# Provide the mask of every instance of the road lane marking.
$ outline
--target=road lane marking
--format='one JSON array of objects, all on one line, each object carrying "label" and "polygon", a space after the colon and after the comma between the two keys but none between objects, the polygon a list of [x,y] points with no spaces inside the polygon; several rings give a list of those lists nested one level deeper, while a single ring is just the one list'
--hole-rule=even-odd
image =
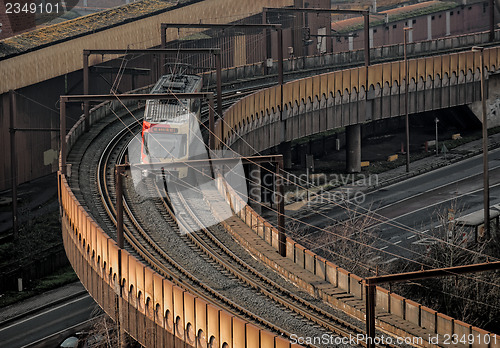
[{"label": "road lane marking", "polygon": [[6,327],[2,328],[0,328],[0,331],[3,331],[12,327],[23,323],[48,313],[64,307],[73,303],[87,299],[91,296],[87,294],[83,296],[66,303],[60,305],[42,312],[34,315],[30,317],[14,323]]}]

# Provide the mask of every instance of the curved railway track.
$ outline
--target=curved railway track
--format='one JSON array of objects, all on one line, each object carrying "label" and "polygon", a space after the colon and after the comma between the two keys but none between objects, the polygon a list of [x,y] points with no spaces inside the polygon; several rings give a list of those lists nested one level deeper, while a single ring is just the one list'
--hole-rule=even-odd
[{"label": "curved railway track", "polygon": [[[304,332],[305,336],[318,336],[333,333],[308,320],[307,316],[300,315],[285,306],[274,303],[258,289],[252,288],[228,272],[221,273],[227,279],[223,282],[233,282],[228,286],[224,285],[225,293],[205,279],[193,274],[191,269],[183,267],[178,260],[165,252],[166,248],[161,241],[162,236],[149,229],[144,228],[142,218],[135,218],[137,207],[126,205],[127,215],[125,219],[126,250],[137,257],[174,283],[211,303],[227,310],[235,315],[257,325],[282,334],[289,337],[294,333]],[[89,164],[82,163],[77,165],[71,178],[71,186],[79,186],[83,177],[90,182],[94,182],[96,187],[90,189],[94,201],[89,202],[89,193],[87,192],[86,206],[91,208],[91,215],[98,216],[99,223],[108,233],[111,237],[115,238],[116,220],[114,208],[115,198],[114,181],[114,165],[122,161],[124,154],[124,145],[128,143],[133,136],[130,132],[139,127],[134,120],[129,120],[127,128],[123,129],[123,125],[117,122],[112,122],[110,127],[121,130],[111,137],[104,128],[98,131],[84,142],[84,148],[75,148],[72,158],[90,156],[93,162]],[[259,303],[263,303],[262,308],[276,307],[280,317],[291,323],[288,328],[282,322],[275,324],[275,314],[266,319],[255,310]],[[216,262],[191,247],[191,252],[202,259],[204,263],[215,269]],[[246,294],[240,301],[228,297],[226,292],[232,292],[233,288]],[[100,146],[99,136],[113,139],[105,146]],[[77,197],[82,195],[82,191],[89,191],[89,187],[81,187],[77,192]],[[242,303],[249,304],[250,310],[244,308]],[[95,166],[96,170],[92,170],[88,174],[87,169]],[[96,154],[94,147],[98,148],[101,153]],[[248,300],[249,292],[254,299]],[[173,220],[169,223],[176,228]]]},{"label": "curved railway track", "polygon": [[[168,197],[164,191],[165,187],[158,187],[149,183],[146,188],[151,196],[157,196],[152,204],[157,207],[158,212],[169,225],[169,233],[180,235],[179,225],[188,225],[197,232],[184,235],[182,239],[190,248],[203,256],[199,256],[222,274],[244,286],[251,288],[254,293],[264,296],[304,321],[312,322],[338,335],[354,335],[365,332],[360,327],[346,320],[341,319],[320,306],[312,303],[311,298],[307,299],[296,294],[265,275],[234,252],[217,236],[217,227],[199,228],[204,224],[193,211],[210,210],[203,201],[203,197],[185,197],[179,192],[171,192],[170,199],[176,200],[176,206],[183,206],[185,211],[180,217],[172,212],[168,203],[160,197]],[[125,220],[125,231],[126,247],[129,252],[140,257],[144,262],[164,276],[183,288],[232,313],[274,331],[290,336],[291,332],[253,313],[207,284],[205,280],[195,275],[174,258],[165,252],[165,248],[159,240],[162,236],[155,236],[151,229],[144,228],[136,208],[125,201],[126,216]],[[90,174],[90,181],[97,183],[91,190],[94,199],[101,204],[95,204],[94,211],[99,217],[98,221],[113,238],[116,225],[114,178],[114,165],[123,162],[124,150],[140,123],[131,121],[131,130],[126,127],[114,135],[112,141],[108,141],[96,165],[99,170]],[[237,91],[232,88],[248,80],[227,84],[231,92],[224,95],[224,108],[243,96],[275,84],[269,81],[273,75],[252,78],[253,86]],[[307,69],[288,73],[287,81],[311,74]],[[329,66],[320,71],[314,69],[315,74],[347,67]],[[384,58],[373,63],[388,61]],[[447,51],[459,51],[465,48],[460,48]],[[128,197],[129,203],[134,198]],[[359,65],[355,61],[352,66]]]},{"label": "curved railway track", "polygon": [[[143,187],[153,199],[154,203],[170,228],[170,233],[175,233],[195,250],[203,254],[203,258],[220,272],[250,287],[254,293],[262,295],[272,300],[293,316],[297,316],[304,322],[308,320],[328,330],[329,333],[346,337],[364,333],[363,328],[349,321],[341,319],[332,313],[332,309],[314,305],[314,299],[306,298],[290,290],[264,274],[232,251],[216,236],[215,227],[205,228],[201,218],[195,212],[202,212],[210,214],[210,209],[204,202],[204,197],[187,197],[178,190],[167,196],[164,182],[157,185],[149,179]],[[134,199],[126,195],[124,206],[126,214],[124,221],[125,238],[128,249],[138,255],[151,267],[177,285],[203,298],[208,302],[221,307],[232,313],[253,323],[290,337],[293,333],[253,313],[218,291],[205,284],[203,280],[193,275],[165,251],[155,238],[153,232],[144,228],[134,206],[130,201]],[[123,145],[133,136],[129,133],[134,129],[124,129],[116,135],[104,150],[99,160],[97,182],[99,195],[107,216],[112,223],[111,228],[116,228],[114,164],[123,162],[125,151]],[[184,207],[184,212],[174,214],[171,208],[172,200],[176,200],[175,205]],[[184,226],[198,231],[194,233],[182,233]]]},{"label": "curved railway track", "polygon": [[[222,295],[208,286],[200,279],[194,276],[179,263],[166,253],[141,225],[135,215],[134,210],[125,199],[124,204],[125,217],[124,222],[124,238],[127,244],[126,248],[130,249],[155,270],[175,284],[190,292],[199,296],[208,302],[223,308],[235,315],[245,318],[255,324],[266,327],[276,332],[280,332],[289,336],[291,334],[260,317],[253,314],[230,299]],[[115,187],[114,164],[120,164],[124,162],[125,149],[120,146],[127,137],[129,130],[125,129],[114,137],[104,150],[98,165],[97,186],[99,190],[99,195],[107,216],[113,224],[113,228],[116,228],[116,212],[115,208],[116,198],[114,189],[108,189]],[[175,229],[175,220],[168,221],[172,227],[172,233]]]}]

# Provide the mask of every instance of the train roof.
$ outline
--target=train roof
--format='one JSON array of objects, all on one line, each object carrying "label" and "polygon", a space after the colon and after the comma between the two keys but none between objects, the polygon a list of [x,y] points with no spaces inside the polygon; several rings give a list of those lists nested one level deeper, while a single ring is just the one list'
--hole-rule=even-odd
[{"label": "train roof", "polygon": [[151,91],[152,94],[161,93],[193,93],[201,80],[201,77],[197,75],[179,74],[168,74],[160,77],[159,81],[154,86]]},{"label": "train roof", "polygon": [[[181,115],[186,115],[190,112],[188,100],[180,99],[182,100],[170,100],[166,101],[152,100],[148,100],[145,112],[144,119],[146,122],[157,123],[168,121],[173,121],[182,122],[182,119]],[[160,77],[160,78],[151,91],[152,94],[163,93],[193,93],[201,88],[201,77],[197,75],[179,74],[168,74]]]}]

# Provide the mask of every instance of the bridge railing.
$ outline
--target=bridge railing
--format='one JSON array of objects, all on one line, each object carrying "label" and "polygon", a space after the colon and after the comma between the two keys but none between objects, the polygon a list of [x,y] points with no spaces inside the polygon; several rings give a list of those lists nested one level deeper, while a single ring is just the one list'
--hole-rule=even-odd
[{"label": "bridge railing", "polygon": [[[429,52],[437,53],[452,50],[466,49],[470,47],[489,44],[489,31],[451,36],[429,40],[407,43],[407,52],[409,58],[415,58],[429,55]],[[284,60],[283,68],[285,73],[303,69],[315,69],[329,67],[350,67],[356,65],[364,64],[364,49],[357,49],[343,52],[328,53],[321,55],[289,58]],[[271,68],[267,68],[261,62],[227,68],[222,70],[222,82],[229,82],[241,79],[249,79],[259,76],[264,76],[278,73],[278,65],[276,60]],[[375,47],[370,49],[370,54],[371,60],[380,60],[389,59],[395,57],[403,57],[404,44],[394,44]],[[203,80],[204,86],[216,84],[216,71],[210,71],[203,74]],[[500,30],[496,30],[495,35],[494,42],[500,41]]]},{"label": "bridge railing", "polygon": [[[327,130],[365,122],[372,120],[403,115],[404,109],[405,70],[403,62],[397,61],[336,71],[289,82],[283,86],[283,98],[279,86],[264,89],[243,98],[225,111],[223,128],[219,119],[216,125],[218,137],[216,142],[218,147],[222,147],[222,141],[227,146],[233,146],[242,136],[247,144],[252,142],[251,133],[264,126],[268,127],[271,137],[260,136],[261,141],[248,145],[241,144],[234,148],[242,155],[249,155],[277,145],[283,140],[280,134],[280,118],[286,123],[285,141]],[[456,53],[413,59],[409,60],[409,112],[414,113],[469,103],[479,100],[480,52],[464,51]],[[484,64],[487,71],[496,71],[500,62],[499,47],[484,49]],[[321,121],[296,116],[311,111],[325,112]],[[469,84],[473,87],[472,91],[463,89]],[[445,89],[453,89],[453,93],[444,93]]]},{"label": "bridge railing", "polygon": [[[441,344],[443,339],[449,338],[456,334],[459,342],[461,338],[466,340],[468,346],[474,348],[478,347],[489,348],[500,347],[500,336],[463,322],[443,314],[377,286],[376,291],[376,313],[389,313],[412,324],[416,327],[424,329],[427,334],[434,335],[439,335]],[[365,300],[365,291],[362,278],[334,264],[287,237],[286,257],[292,261],[301,268],[310,272],[331,285],[359,299]],[[249,228],[270,245],[278,252],[278,230],[258,214],[219,176],[216,182],[217,189],[238,217],[242,219]],[[365,312],[350,306],[333,296],[328,295],[324,288],[309,283],[298,276],[294,276],[293,281],[314,296],[319,297],[360,320],[365,321]],[[377,321],[377,326],[388,332],[400,337],[410,337],[417,330],[399,327],[383,318]],[[238,236],[236,230],[232,234],[251,251],[254,247]],[[415,335],[411,338],[416,342],[421,337],[425,346],[433,346],[428,342],[429,338]],[[264,262],[280,272],[280,266],[267,258]],[[226,223],[226,228],[231,231],[231,226]],[[261,258],[265,258],[265,255],[260,254]]]}]

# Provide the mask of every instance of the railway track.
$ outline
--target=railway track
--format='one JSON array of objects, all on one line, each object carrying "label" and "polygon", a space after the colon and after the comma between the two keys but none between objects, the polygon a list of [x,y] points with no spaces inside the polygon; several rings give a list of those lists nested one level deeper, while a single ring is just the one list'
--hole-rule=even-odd
[{"label": "railway track", "polygon": [[[282,304],[273,302],[258,289],[250,287],[235,276],[226,271],[215,277],[226,279],[221,282],[217,279],[211,283],[199,275],[205,271],[197,273],[179,262],[179,256],[173,256],[166,252],[169,248],[164,241],[166,235],[175,234],[176,224],[173,219],[168,219],[163,215],[167,224],[163,224],[161,229],[144,228],[144,217],[134,217],[141,208],[136,205],[126,204],[125,235],[127,251],[140,259],[172,282],[211,303],[223,308],[237,316],[257,325],[289,337],[294,333],[307,336],[331,335],[333,331],[325,330],[313,322],[306,316],[296,313]],[[85,173],[87,182],[95,182],[95,188],[79,187],[76,196],[82,196],[82,191],[88,191],[86,205],[91,211],[91,215],[96,216],[100,224],[111,236],[115,238],[116,218],[114,207],[116,200],[114,186],[114,165],[123,161],[125,153],[124,145],[128,143],[139,126],[136,120],[129,119],[125,128],[119,121],[110,123],[115,130],[123,128],[110,137],[105,127],[88,135],[89,139],[83,140],[84,148],[75,149],[70,157],[75,161],[77,157],[91,157],[91,163],[74,163],[73,174],[70,179],[72,186],[78,186]],[[220,269],[214,260],[205,255],[200,251],[196,251],[191,242],[188,246],[191,258],[200,258],[204,264],[220,273]],[[280,314],[271,314],[268,320],[254,307],[271,308]],[[233,291],[244,294],[240,299],[231,298],[227,295]],[[150,205],[162,205],[161,199],[153,202],[149,199],[144,199]],[[112,138],[106,146],[102,146],[103,140],[99,137]],[[138,197],[131,197],[127,188],[126,203]],[[147,186],[154,194],[156,190],[150,182]],[[222,289],[213,284],[224,283]],[[288,327],[282,323],[287,321],[291,323]],[[87,201],[91,192],[92,202]],[[249,304],[250,310],[241,304]],[[284,319],[281,323],[277,323],[280,317]],[[95,165],[95,170],[86,171]],[[96,153],[95,148],[99,148],[100,154]],[[169,232],[165,229],[169,225]],[[131,181],[130,177],[125,181]]]},{"label": "railway track", "polygon": [[[204,224],[194,211],[210,209],[201,197],[185,197],[179,192],[172,192],[169,198],[176,200],[175,205],[184,207],[185,211],[180,220],[169,208],[169,203],[158,197],[148,204],[157,207],[158,214],[166,221],[169,227],[168,233],[182,235],[178,226],[189,225],[191,229],[199,229],[196,233],[185,234],[182,238],[185,244],[189,246],[191,251],[195,250],[203,261],[242,286],[251,288],[254,293],[272,300],[294,317],[301,321],[313,322],[316,329],[320,326],[337,335],[354,335],[365,332],[357,326],[345,320],[339,319],[334,315],[287,289],[266,276],[243,260],[241,256],[230,250],[216,235],[216,228],[198,228]],[[218,289],[206,284],[206,280],[193,274],[192,270],[186,268],[176,259],[165,252],[164,237],[156,233],[154,228],[144,228],[144,218],[139,217],[139,209],[125,202],[127,215],[125,222],[127,249],[131,254],[136,255],[161,274],[183,288],[247,320],[274,331],[290,336],[292,332],[249,311],[232,299],[224,295]],[[101,204],[94,204],[93,209],[99,223],[115,238],[116,220],[114,188],[114,164],[122,163],[125,153],[124,149],[141,123],[133,120],[129,122],[131,129],[123,129],[114,135],[110,143],[109,139],[96,164],[97,171],[90,171],[90,181],[95,181],[96,185],[91,186],[92,200]],[[242,83],[249,83],[247,80],[229,84],[225,87],[233,91],[224,95],[224,109],[236,100],[259,89],[274,85],[274,82],[268,82],[273,75],[252,79],[254,85],[243,90],[236,91],[232,89]],[[150,195],[160,197],[164,194],[164,187],[156,187],[150,182],[146,188]],[[299,78],[311,73],[306,70],[287,74],[287,80]],[[319,70],[314,68],[315,74],[347,67],[332,66]],[[126,197],[130,203],[135,197]],[[84,191],[88,188],[83,185],[80,191]],[[102,129],[95,136],[100,136]],[[453,49],[457,51],[464,49]]]},{"label": "railway track", "polygon": [[[294,313],[323,327],[330,332],[344,337],[355,336],[364,333],[364,329],[334,315],[326,309],[316,306],[309,299],[305,299],[289,290],[250,265],[234,252],[229,249],[214,233],[215,227],[209,228],[204,227],[207,222],[202,220],[211,218],[212,211],[207,205],[206,200],[222,204],[221,198],[217,192],[209,192],[210,197],[186,190],[182,191],[178,189],[167,195],[165,182],[157,182],[150,180],[145,185],[149,196],[156,197],[155,204],[170,228],[192,248],[204,254],[203,258],[213,265],[223,274],[228,274],[251,287],[254,291],[261,294]],[[224,296],[203,284],[203,280],[195,278],[179,264],[169,256],[141,225],[135,215],[134,209],[126,200],[124,204],[128,222],[125,227],[127,243],[152,267],[178,285],[203,297],[209,302],[213,297],[219,300],[216,304],[223,307],[235,315],[243,316],[248,320],[290,337],[292,333],[288,332],[264,319],[251,313]],[[112,219],[116,224],[113,202],[117,200],[113,193],[107,187],[114,187],[114,177],[112,171],[103,169],[101,173],[107,173],[102,182],[107,182],[101,193],[101,197],[107,197],[105,204]],[[123,162],[123,149],[120,154],[109,158]],[[174,213],[172,205],[185,209]],[[185,229],[198,232],[185,233]],[[186,284],[186,278],[191,282]],[[163,261],[167,261],[167,268]]]},{"label": "railway track", "polygon": [[[215,207],[209,207],[208,204],[214,204],[219,208],[225,205],[218,192],[210,192],[204,191],[202,194],[193,190],[177,190],[167,193],[163,184],[161,188],[156,186],[158,196],[162,198],[162,204],[168,216],[180,226],[187,226],[186,229],[197,232],[184,233],[184,237],[188,239],[220,266],[221,271],[228,272],[274,301],[286,307],[338,335],[346,337],[364,334],[364,329],[338,317],[324,309],[297,295],[256,269],[227,247],[224,242],[217,237],[215,227],[206,227],[207,221],[203,221],[207,214],[212,214]],[[177,207],[183,206],[184,211],[173,212],[173,205]]]},{"label": "railway track", "polygon": [[[252,323],[288,337],[295,335],[309,337],[320,337],[324,335],[353,335],[364,332],[351,323],[339,319],[326,308],[320,308],[318,301],[304,293],[300,297],[298,288],[295,293],[264,274],[273,272],[269,269],[263,270],[250,265],[248,261],[225,246],[226,242],[215,236],[217,227],[194,234],[183,234],[179,227],[190,223],[192,229],[202,222],[196,220],[194,211],[204,210],[209,215],[209,209],[201,197],[185,197],[180,194],[175,195],[186,211],[181,222],[173,214],[166,209],[167,202],[161,198],[164,185],[156,186],[153,181],[147,181],[144,187],[150,196],[159,197],[152,199],[142,199],[152,206],[156,206],[158,214],[165,222],[159,230],[144,222],[144,208],[130,203],[138,200],[131,190],[132,179],[130,174],[125,181],[128,182],[125,197],[126,218],[124,219],[126,250],[177,285],[208,302]],[[71,186],[78,185],[84,170],[95,166],[95,170],[90,170],[89,181],[96,183],[91,190],[93,199],[92,204],[87,203],[93,216],[98,215],[99,222],[112,238],[116,238],[115,186],[114,165],[124,161],[126,146],[139,130],[140,123],[130,117],[127,122],[110,122],[115,133],[111,138],[105,127],[88,136],[83,149],[75,149],[72,158],[90,156],[92,160],[90,164],[78,164],[79,169],[74,168],[71,178]],[[164,244],[165,235],[177,235],[186,244],[189,251],[189,258],[198,258],[231,284],[217,288],[217,279],[212,283],[200,276],[204,271],[194,274],[192,268],[183,266],[178,257],[166,252],[170,248]],[[280,314],[271,314],[269,320],[255,309],[260,302],[264,304],[260,307],[272,308]],[[227,295],[242,290],[246,294],[238,300]],[[293,322],[288,326],[276,322],[276,317],[285,318],[284,322]],[[113,139],[103,147],[101,137]],[[88,187],[80,187],[77,196]],[[98,155],[93,147],[101,149]],[[252,259],[248,254],[246,259]]]}]

